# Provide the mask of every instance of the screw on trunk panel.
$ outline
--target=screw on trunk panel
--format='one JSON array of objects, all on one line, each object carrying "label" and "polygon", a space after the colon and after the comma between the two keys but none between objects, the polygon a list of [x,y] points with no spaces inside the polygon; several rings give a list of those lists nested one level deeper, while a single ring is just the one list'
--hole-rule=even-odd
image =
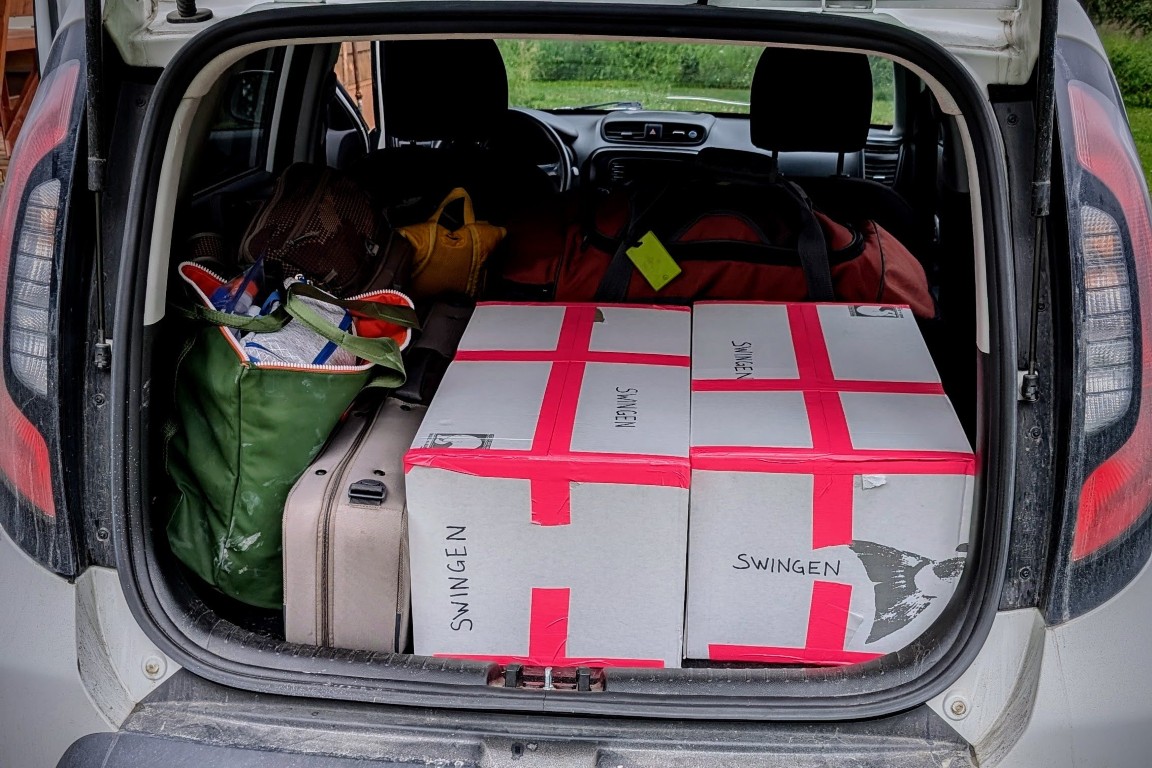
[{"label": "screw on trunk panel", "polygon": [[944,711],[947,717],[954,720],[960,720],[965,718],[969,713],[970,708],[967,699],[962,694],[954,693],[947,696],[944,703]]},{"label": "screw on trunk panel", "polygon": [[1042,434],[1042,429],[1038,426],[1033,426],[1030,430],[1029,435],[1034,439],[1039,439]]},{"label": "screw on trunk panel", "polygon": [[142,663],[142,670],[145,676],[151,680],[158,680],[165,674],[167,665],[165,660],[161,657],[153,654],[145,657]]},{"label": "screw on trunk panel", "polygon": [[1012,126],[1016,126],[1019,122],[1019,116],[1013,113],[1008,115],[1007,120],[1008,125]]},{"label": "screw on trunk panel", "polygon": [[1018,574],[1019,578],[1023,580],[1027,580],[1031,578],[1032,574],[1032,570],[1029,566],[1024,566],[1019,569]]},{"label": "screw on trunk panel", "polygon": [[109,530],[105,527],[99,527],[96,533],[96,537],[98,541],[105,542],[110,538],[110,534]]},{"label": "screw on trunk panel", "polygon": [[104,405],[106,401],[105,395],[101,393],[94,394],[92,399],[93,403],[96,407],[100,407]]},{"label": "screw on trunk panel", "polygon": [[205,21],[212,18],[213,12],[209,9],[198,9],[195,0],[176,0],[177,10],[170,12],[167,16],[168,23],[196,23]]}]

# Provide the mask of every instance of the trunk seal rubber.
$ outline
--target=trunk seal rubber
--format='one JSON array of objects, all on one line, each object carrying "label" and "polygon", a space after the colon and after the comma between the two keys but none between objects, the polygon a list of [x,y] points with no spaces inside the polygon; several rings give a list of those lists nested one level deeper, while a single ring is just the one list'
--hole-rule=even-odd
[{"label": "trunk seal rubber", "polygon": [[[268,693],[434,707],[690,719],[849,720],[881,716],[915,707],[944,692],[973,661],[991,628],[1004,578],[1015,463],[1015,347],[1014,290],[1006,165],[991,106],[958,60],[932,40],[898,26],[872,20],[778,11],[685,6],[459,1],[278,8],[234,17],[205,30],[184,46],[161,75],[147,113],[132,178],[119,278],[116,329],[124,329],[113,349],[113,509],[124,511],[114,522],[114,540],[122,587],[133,615],[158,648],[193,673],[228,686]],[[987,433],[975,497],[985,516],[973,539],[974,560],[960,585],[969,598],[951,605],[932,632],[905,650],[856,667],[823,669],[608,671],[608,690],[591,695],[544,693],[487,686],[487,664],[299,647],[254,635],[219,620],[205,608],[189,610],[158,569],[145,524],[147,421],[142,362],[146,356],[143,289],[158,176],[171,119],[190,80],[209,60],[239,45],[290,39],[450,33],[532,35],[561,31],[565,34],[728,40],[854,48],[895,55],[925,69],[949,91],[967,119],[979,168],[986,170],[982,191],[993,354],[976,356],[988,387],[978,414],[979,432]]]}]

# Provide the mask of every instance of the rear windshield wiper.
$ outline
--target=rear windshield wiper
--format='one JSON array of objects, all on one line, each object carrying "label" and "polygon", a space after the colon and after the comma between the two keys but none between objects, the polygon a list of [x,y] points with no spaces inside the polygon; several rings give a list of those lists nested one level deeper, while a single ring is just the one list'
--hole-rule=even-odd
[{"label": "rear windshield wiper", "polygon": [[642,103],[638,101],[611,101],[608,102],[576,106],[563,106],[554,108],[550,111],[559,112],[580,111],[598,109],[627,110],[639,110],[643,109]]},{"label": "rear windshield wiper", "polygon": [[750,102],[737,100],[723,99],[712,97],[688,95],[668,95],[663,98],[672,101],[692,101],[731,106],[746,107],[750,107]]}]

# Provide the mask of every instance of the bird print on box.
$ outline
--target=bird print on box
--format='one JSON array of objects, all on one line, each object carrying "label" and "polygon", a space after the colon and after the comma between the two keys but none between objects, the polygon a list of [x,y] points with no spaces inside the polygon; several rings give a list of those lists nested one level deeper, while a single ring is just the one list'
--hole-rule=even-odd
[{"label": "bird print on box", "polygon": [[494,437],[494,434],[460,433],[434,433],[429,435],[424,445],[425,448],[460,448],[483,449],[491,448]]},{"label": "bird print on box", "polygon": [[[854,540],[850,546],[860,559],[875,587],[875,617],[867,642],[873,643],[905,627],[928,608],[932,601],[952,591],[952,585],[962,572],[966,556],[937,561],[915,554],[868,541]],[[965,553],[968,545],[962,544],[955,551]]]}]

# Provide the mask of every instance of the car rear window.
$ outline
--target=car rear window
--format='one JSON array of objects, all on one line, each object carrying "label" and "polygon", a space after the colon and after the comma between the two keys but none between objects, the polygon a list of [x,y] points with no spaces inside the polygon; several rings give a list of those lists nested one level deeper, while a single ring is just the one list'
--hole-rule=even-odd
[{"label": "car rear window", "polygon": [[[604,110],[625,108],[724,113],[748,113],[751,81],[762,47],[745,45],[691,44],[627,41],[502,40],[498,42],[508,71],[510,103],[516,106],[540,109],[573,109]],[[874,86],[873,124],[891,125],[894,117],[893,66],[892,61],[871,56]]]}]

